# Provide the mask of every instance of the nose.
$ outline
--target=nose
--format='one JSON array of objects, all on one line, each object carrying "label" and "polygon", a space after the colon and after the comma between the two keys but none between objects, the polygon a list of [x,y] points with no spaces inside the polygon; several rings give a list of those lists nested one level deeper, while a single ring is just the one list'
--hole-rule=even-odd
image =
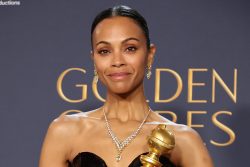
[{"label": "nose", "polygon": [[124,58],[122,54],[118,52],[119,53],[116,53],[113,55],[112,64],[113,67],[120,67],[125,65],[126,64]]}]

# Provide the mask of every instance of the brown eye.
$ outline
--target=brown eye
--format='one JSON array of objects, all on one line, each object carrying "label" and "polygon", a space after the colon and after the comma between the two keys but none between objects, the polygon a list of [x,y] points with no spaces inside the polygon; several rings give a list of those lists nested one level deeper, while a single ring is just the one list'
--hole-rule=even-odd
[{"label": "brown eye", "polygon": [[103,49],[101,50],[100,51],[99,49],[98,54],[102,55],[106,55],[110,53],[110,51],[108,50]]},{"label": "brown eye", "polygon": [[129,47],[125,50],[128,52],[134,52],[138,49],[137,48],[132,46],[130,47]]}]

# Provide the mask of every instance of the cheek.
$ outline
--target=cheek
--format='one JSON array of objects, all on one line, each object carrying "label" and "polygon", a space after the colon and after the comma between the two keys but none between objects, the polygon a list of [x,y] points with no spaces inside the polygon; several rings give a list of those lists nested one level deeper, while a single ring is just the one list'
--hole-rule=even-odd
[{"label": "cheek", "polygon": [[96,68],[99,73],[103,73],[108,66],[109,66],[109,62],[108,59],[106,59],[96,58],[98,57],[94,58],[94,61]]},{"label": "cheek", "polygon": [[146,64],[146,60],[145,56],[140,56],[139,58],[139,55],[137,59],[131,59],[129,64],[131,64],[133,66],[134,70],[138,72],[142,72],[145,71],[146,66],[147,62]]}]

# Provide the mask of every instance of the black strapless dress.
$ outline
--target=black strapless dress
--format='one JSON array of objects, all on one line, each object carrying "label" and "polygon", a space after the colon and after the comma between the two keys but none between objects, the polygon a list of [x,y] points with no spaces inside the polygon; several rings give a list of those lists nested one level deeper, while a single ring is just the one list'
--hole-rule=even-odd
[{"label": "black strapless dress", "polygon": [[[73,162],[68,161],[68,167],[107,167],[107,165],[103,159],[97,155],[93,153],[89,152],[81,152],[71,161]],[[161,167],[176,167],[169,159],[163,156],[161,156],[159,160],[164,165]],[[140,159],[140,155],[139,155],[132,161],[128,167],[141,167],[142,163],[141,165]],[[143,155],[147,154],[147,152],[145,153],[143,153]]]}]

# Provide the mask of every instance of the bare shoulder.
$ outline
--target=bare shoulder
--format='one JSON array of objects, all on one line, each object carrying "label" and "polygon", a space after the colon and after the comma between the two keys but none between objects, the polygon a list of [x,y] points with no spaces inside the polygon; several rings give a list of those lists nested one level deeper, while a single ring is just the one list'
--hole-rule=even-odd
[{"label": "bare shoulder", "polygon": [[98,120],[100,120],[96,110],[90,110],[92,111],[82,112],[78,112],[73,114],[65,113],[62,114],[58,117],[52,121],[50,125],[47,133],[50,134],[54,135],[63,139],[68,140],[71,138],[73,138],[96,124]]},{"label": "bare shoulder", "polygon": [[72,144],[74,141],[83,130],[86,127],[85,122],[86,118],[84,120],[80,112],[76,114],[68,115],[64,114],[55,119],[51,122],[47,131],[47,133],[44,140],[41,152],[39,164],[39,167],[51,167],[55,166],[66,167],[68,158],[69,157],[72,150]]},{"label": "bare shoulder", "polygon": [[173,150],[173,154],[176,158],[179,163],[180,166],[189,167],[203,166],[204,167],[213,167],[213,163],[208,151],[200,135],[193,129],[185,125],[179,124],[174,124],[170,126],[173,131],[174,131],[176,143],[175,149]]},{"label": "bare shoulder", "polygon": [[173,126],[173,130],[175,135],[176,143],[182,148],[190,149],[188,150],[199,149],[205,147],[205,143],[203,141],[201,137],[198,133],[198,132],[191,128],[185,125],[181,124],[175,124],[171,126]]},{"label": "bare shoulder", "polygon": [[59,137],[65,138],[63,137],[69,137],[73,135],[77,134],[77,132],[81,129],[78,127],[82,127],[80,126],[83,122],[83,121],[79,115],[80,114],[75,114],[71,115],[62,115],[52,121],[49,127],[48,132]]},{"label": "bare shoulder", "polygon": [[197,141],[201,142],[202,140],[200,136],[195,130],[191,128],[186,125],[173,123],[171,126],[173,128],[171,128],[174,132],[178,140],[180,140],[182,142]]},{"label": "bare shoulder", "polygon": [[79,115],[80,114],[74,114],[72,115],[61,115],[55,119],[51,122],[47,131],[47,132],[44,143],[45,147],[48,143],[48,145],[56,144],[57,147],[63,146],[63,149],[66,151],[64,152],[69,152],[70,150],[70,144],[74,138],[76,136],[79,134],[84,126],[81,126],[84,122]]},{"label": "bare shoulder", "polygon": [[43,144],[41,151],[39,163],[39,167],[51,167],[56,166],[65,167],[67,166],[66,162],[68,155],[69,157],[70,150],[70,146],[69,142],[73,133],[75,133],[75,129],[76,125],[75,121],[72,121],[72,119],[67,117],[68,116],[64,115],[57,118],[51,122],[47,131]]}]

